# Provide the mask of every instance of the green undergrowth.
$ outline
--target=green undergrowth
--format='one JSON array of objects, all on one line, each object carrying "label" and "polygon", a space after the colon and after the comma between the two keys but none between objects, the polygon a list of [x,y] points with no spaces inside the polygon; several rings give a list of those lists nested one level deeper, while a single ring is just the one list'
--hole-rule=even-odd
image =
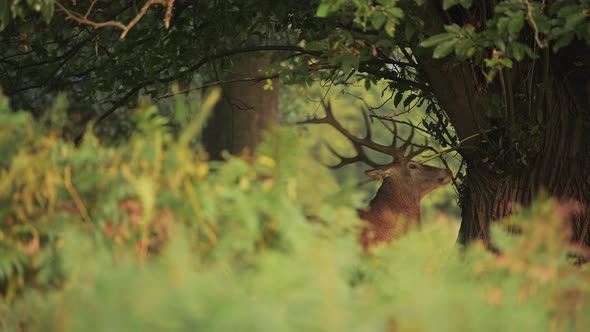
[{"label": "green undergrowth", "polygon": [[[50,117],[34,120],[28,113],[10,111],[7,100],[0,98],[0,329],[8,331],[566,331],[590,330],[590,272],[587,266],[575,267],[570,258],[574,249],[567,243],[565,227],[551,201],[540,201],[530,209],[491,229],[502,255],[494,255],[477,243],[463,250],[455,246],[456,224],[442,216],[426,221],[422,231],[412,233],[395,243],[363,254],[356,241],[360,223],[355,210],[362,205],[363,192],[338,185],[333,176],[305,153],[305,141],[296,128],[275,129],[253,157],[228,157],[224,162],[209,162],[198,141],[199,133],[216,97],[214,92],[198,107],[187,109],[178,103],[179,120],[160,118],[152,105],[136,109],[136,130],[129,140],[116,146],[105,145],[88,133],[78,147],[63,138],[64,120],[58,116],[61,106],[57,105]],[[506,223],[521,230],[518,235],[505,232]]]}]

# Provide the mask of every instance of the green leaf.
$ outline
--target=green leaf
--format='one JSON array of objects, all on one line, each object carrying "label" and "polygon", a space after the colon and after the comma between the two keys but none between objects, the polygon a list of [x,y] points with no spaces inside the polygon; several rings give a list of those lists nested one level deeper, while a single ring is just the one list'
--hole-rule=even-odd
[{"label": "green leaf", "polygon": [[554,27],[550,32],[548,35],[549,38],[553,40],[555,40],[567,33],[571,31],[569,31],[561,27]]},{"label": "green leaf", "polygon": [[464,39],[460,39],[462,40],[458,40],[457,44],[455,46],[455,53],[459,59],[464,59],[468,58],[468,51],[472,48],[473,44],[470,40]]},{"label": "green leaf", "polygon": [[443,34],[434,35],[423,41],[420,44],[421,47],[431,47],[449,39],[454,38],[455,35],[451,33],[441,33]]},{"label": "green leaf", "polygon": [[407,97],[404,101],[404,107],[408,107],[412,101],[416,99],[418,95],[412,94],[411,95]]},{"label": "green leaf", "polygon": [[454,49],[455,44],[459,41],[457,39],[453,39],[447,41],[440,44],[434,49],[433,54],[433,58],[435,59],[439,59],[444,57],[450,54]]},{"label": "green leaf", "polygon": [[461,35],[462,34],[463,34],[464,29],[460,26],[456,24],[452,24],[450,25],[445,25],[444,27],[445,31],[452,33]]},{"label": "green leaf", "polygon": [[519,15],[514,15],[510,20],[508,24],[508,32],[512,35],[518,34],[520,32],[524,25],[525,20],[524,19],[524,15],[522,14],[517,14]]},{"label": "green leaf", "polygon": [[[0,6],[0,31],[3,31],[10,22],[12,18],[10,7],[8,4],[4,4]],[[5,0],[3,0],[4,3]]]},{"label": "green leaf", "polygon": [[389,8],[389,12],[393,17],[398,18],[402,18],[404,17],[404,13],[402,9],[398,7],[391,7],[393,8]]},{"label": "green leaf", "polygon": [[526,53],[529,48],[527,45],[517,42],[515,42],[511,44],[511,48],[512,55],[517,61],[521,61],[524,57]]},{"label": "green leaf", "polygon": [[570,30],[574,30],[578,24],[584,21],[587,17],[587,15],[583,13],[577,13],[573,15],[571,15],[566,17],[566,21],[565,28]]},{"label": "green leaf", "polygon": [[316,14],[316,16],[321,17],[327,17],[332,11],[332,4],[323,2],[318,7]]},{"label": "green leaf", "polygon": [[542,33],[548,33],[551,25],[549,19],[543,13],[539,8],[535,7],[532,12],[532,17],[538,31]]},{"label": "green leaf", "polygon": [[508,17],[501,17],[497,20],[496,27],[498,31],[498,32],[503,34],[508,29],[508,25],[510,21]]},{"label": "green leaf", "polygon": [[501,61],[501,63],[504,67],[511,68],[513,67],[513,61],[509,58],[503,58]]},{"label": "green leaf", "polygon": [[570,44],[573,40],[575,36],[576,35],[572,32],[570,33],[566,33],[553,44],[553,51],[556,52],[560,49]]},{"label": "green leaf", "polygon": [[378,30],[382,27],[386,20],[386,18],[383,14],[379,13],[377,13],[371,17],[371,25],[372,25],[374,29]]},{"label": "green leaf", "polygon": [[306,50],[315,51],[325,50],[327,47],[326,43],[322,41],[311,41],[305,44],[305,48]]},{"label": "green leaf", "polygon": [[503,52],[507,51],[506,50],[506,43],[501,39],[497,39],[495,42],[496,47]]},{"label": "green leaf", "polygon": [[398,106],[403,98],[403,93],[399,92],[395,95],[395,96],[393,100],[394,107],[398,107]]},{"label": "green leaf", "polygon": [[387,34],[392,37],[394,36],[396,24],[391,20],[390,20],[386,23],[384,28]]},{"label": "green leaf", "polygon": [[559,9],[558,13],[558,17],[567,17],[571,15],[573,15],[580,12],[580,6],[578,5],[568,5],[570,6],[566,6]]},{"label": "green leaf", "polygon": [[359,62],[359,57],[353,54],[348,53],[350,54],[345,54],[333,57],[330,62],[337,64],[341,64],[342,68],[342,69],[345,73],[349,73],[352,69],[357,68],[358,68]]},{"label": "green leaf", "polygon": [[45,3],[41,8],[41,12],[43,20],[47,23],[49,23],[51,20],[54,14],[54,5],[51,3]]}]

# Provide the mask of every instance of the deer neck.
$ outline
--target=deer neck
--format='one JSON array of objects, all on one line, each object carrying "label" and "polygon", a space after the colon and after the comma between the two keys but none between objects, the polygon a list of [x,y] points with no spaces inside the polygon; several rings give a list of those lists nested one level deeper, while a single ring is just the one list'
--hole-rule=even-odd
[{"label": "deer neck", "polygon": [[384,212],[390,215],[394,215],[398,214],[407,216],[411,219],[420,219],[420,195],[409,181],[401,181],[392,177],[386,177],[383,182],[376,195],[369,204],[370,210],[377,212]]}]

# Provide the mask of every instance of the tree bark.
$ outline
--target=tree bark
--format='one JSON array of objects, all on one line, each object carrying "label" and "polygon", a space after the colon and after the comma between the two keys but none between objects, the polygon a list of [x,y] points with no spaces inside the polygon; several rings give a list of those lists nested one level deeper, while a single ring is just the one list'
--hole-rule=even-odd
[{"label": "tree bark", "polygon": [[[211,159],[221,159],[222,151],[227,151],[232,154],[244,153],[252,153],[261,141],[263,132],[278,123],[278,80],[273,80],[273,90],[264,90],[265,81],[240,82],[226,83],[222,85],[222,98],[216,106],[213,114],[204,131],[203,140]],[[261,57],[244,59],[237,64],[235,70],[225,79],[252,78],[260,76],[259,69],[270,63],[270,57]]]},{"label": "tree bark", "polygon": [[[498,220],[511,214],[515,205],[527,206],[543,192],[562,202],[576,202],[576,208],[569,217],[571,222],[572,240],[581,245],[590,246],[590,135],[585,135],[590,129],[590,79],[572,73],[564,66],[565,61],[554,58],[552,62],[560,64],[550,68],[548,85],[538,109],[529,114],[528,99],[517,100],[515,108],[517,127],[511,127],[510,123],[504,124],[499,134],[488,137],[489,143],[480,143],[476,151],[469,149],[461,152],[467,164],[467,173],[463,184],[461,200],[462,220],[458,241],[464,244],[473,239],[482,239],[489,243],[490,239],[488,230],[490,222]],[[464,97],[458,98],[440,99],[450,118],[459,134],[473,130],[469,121],[453,121],[453,116],[461,118],[460,111],[456,107]],[[454,93],[448,91],[455,85],[448,81],[452,75],[445,75],[446,87],[440,82],[432,83],[440,96]],[[526,166],[514,159],[514,149],[528,150]],[[518,139],[510,140],[509,132],[514,128],[523,131]],[[534,125],[541,131],[538,137],[531,138],[526,135]],[[463,117],[471,118],[472,112],[467,107],[463,112]],[[523,79],[516,73],[510,79],[515,83]],[[479,109],[483,114],[484,110],[480,105]]]},{"label": "tree bark", "polygon": [[[569,205],[568,218],[571,223],[571,240],[580,245],[590,246],[590,135],[585,135],[590,129],[590,79],[567,70],[567,61],[562,58],[554,57],[552,62],[558,64],[551,67],[549,83],[550,88],[545,93],[541,111],[543,133],[540,142],[522,140],[517,143],[541,145],[531,150],[536,152],[524,167],[518,167],[510,162],[504,163],[504,167],[495,166],[495,172],[479,159],[467,158],[468,169],[462,196],[462,223],[458,241],[465,243],[474,238],[489,240],[488,228],[489,222],[503,218],[511,213],[515,204],[527,206],[542,193],[547,193],[556,200]],[[524,119],[532,126],[536,121],[525,116]],[[523,112],[521,107],[518,111]]]},{"label": "tree bark", "polygon": [[[434,61],[429,53],[419,50],[413,52],[418,58],[420,69],[456,131],[460,140],[494,126],[497,130],[469,141],[459,149],[467,165],[466,174],[461,190],[462,221],[458,241],[464,244],[474,239],[481,239],[490,245],[489,224],[510,215],[516,205],[528,206],[542,193],[546,193],[559,202],[571,203],[568,218],[571,223],[571,241],[590,247],[590,135],[584,134],[590,130],[590,59],[586,56],[590,51],[590,47],[583,41],[574,42],[554,55],[550,50],[543,50],[540,59],[517,62],[511,70],[506,70],[501,73],[503,81],[498,78],[492,83],[487,83],[480,73],[487,69],[468,64],[460,64],[442,60]],[[442,18],[440,6],[430,4],[427,11],[429,15],[429,34],[433,35],[442,32],[443,24],[450,24]],[[486,109],[485,102],[492,96],[504,96],[504,105],[498,109]],[[521,159],[523,155],[527,158],[526,163]]]}]

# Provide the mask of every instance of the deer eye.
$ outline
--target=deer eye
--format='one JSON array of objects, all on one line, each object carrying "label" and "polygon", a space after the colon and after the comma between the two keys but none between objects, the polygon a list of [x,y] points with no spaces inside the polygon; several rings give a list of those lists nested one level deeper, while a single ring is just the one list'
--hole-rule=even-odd
[{"label": "deer eye", "polygon": [[409,162],[407,167],[410,169],[415,169],[419,166],[415,163],[411,162],[410,164]]}]

